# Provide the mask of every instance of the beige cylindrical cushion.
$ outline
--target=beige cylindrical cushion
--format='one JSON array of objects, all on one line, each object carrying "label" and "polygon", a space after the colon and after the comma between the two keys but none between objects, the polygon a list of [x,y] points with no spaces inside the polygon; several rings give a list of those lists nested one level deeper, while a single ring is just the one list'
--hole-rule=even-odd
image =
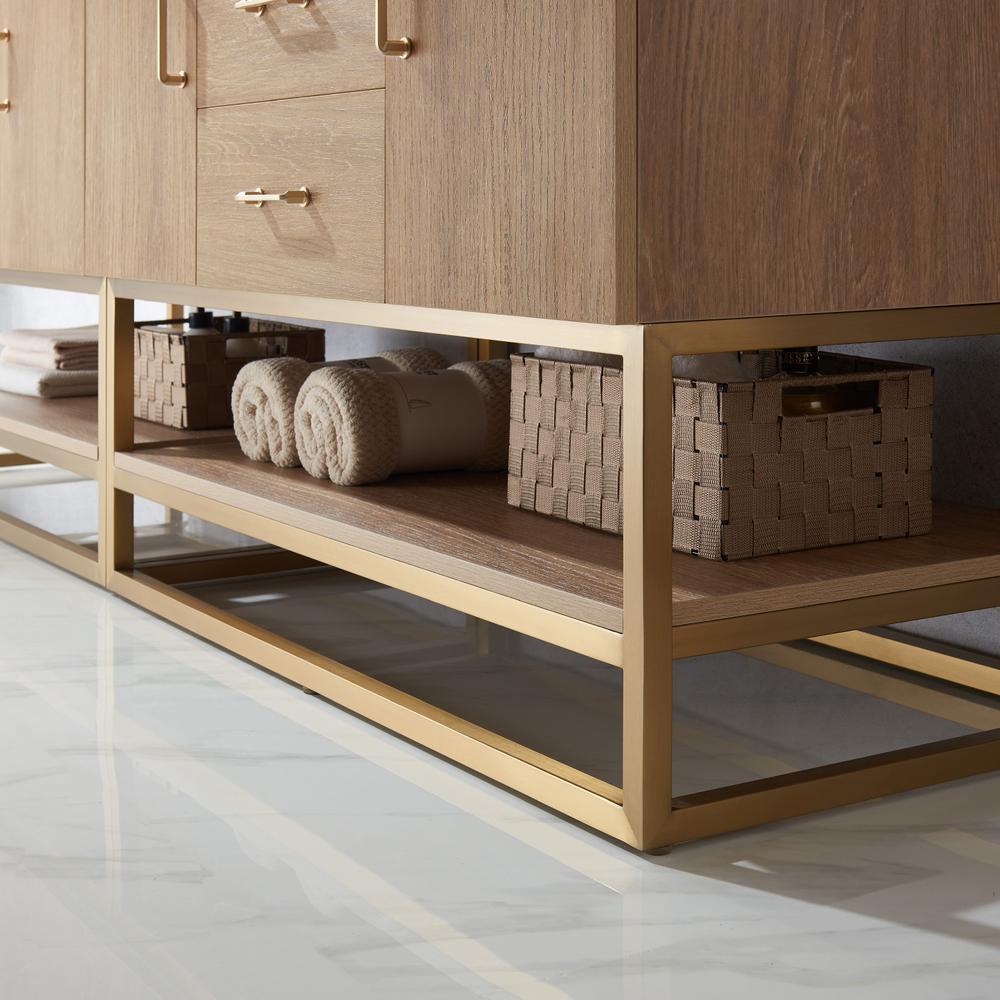
[{"label": "beige cylindrical cushion", "polygon": [[393,473],[461,469],[504,469],[507,456],[507,408],[510,390],[509,361],[465,362],[444,371],[425,374],[393,373],[327,368],[312,372],[301,389],[295,408],[296,441],[302,466],[313,476],[330,479],[339,485],[359,485],[383,480]]},{"label": "beige cylindrical cushion", "polygon": [[300,465],[295,435],[294,408],[298,393],[311,372],[323,367],[334,367],[366,370],[424,372],[447,367],[447,361],[439,352],[425,348],[404,348],[383,352],[371,358],[312,364],[292,357],[264,359],[245,365],[238,374],[232,392],[233,424],[237,439],[245,455],[252,460],[263,462],[271,461],[278,467],[290,468]]}]

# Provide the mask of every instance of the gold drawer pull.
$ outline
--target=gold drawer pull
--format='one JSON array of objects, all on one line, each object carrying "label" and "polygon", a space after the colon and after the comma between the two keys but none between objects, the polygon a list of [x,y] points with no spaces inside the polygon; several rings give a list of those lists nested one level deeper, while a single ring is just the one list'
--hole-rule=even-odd
[{"label": "gold drawer pull", "polygon": [[158,0],[157,43],[158,58],[157,65],[158,79],[161,84],[168,87],[184,87],[187,82],[187,75],[184,70],[176,73],[168,71],[167,36],[167,0]]},{"label": "gold drawer pull", "polygon": [[[9,98],[2,98],[0,101],[0,112],[9,112],[11,109],[11,103]],[[4,41],[9,43],[11,35],[9,29],[0,29],[0,41]]]},{"label": "gold drawer pull", "polygon": [[379,51],[386,57],[397,57],[404,60],[412,53],[413,43],[408,37],[393,39],[388,39],[387,16],[387,0],[376,0],[376,45]]},{"label": "gold drawer pull", "polygon": [[234,4],[234,9],[248,12],[260,17],[271,4],[284,2],[284,3],[304,8],[310,5],[311,0],[237,0]]},{"label": "gold drawer pull", "polygon": [[240,192],[234,198],[239,203],[260,207],[269,202],[278,202],[305,207],[311,203],[311,193],[308,188],[304,187],[277,193],[266,193],[259,187],[254,189]]}]

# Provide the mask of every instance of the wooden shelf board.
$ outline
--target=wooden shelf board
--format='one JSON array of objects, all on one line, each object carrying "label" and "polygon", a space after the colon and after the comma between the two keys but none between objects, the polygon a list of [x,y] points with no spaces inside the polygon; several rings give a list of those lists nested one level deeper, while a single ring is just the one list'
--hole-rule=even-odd
[{"label": "wooden shelf board", "polygon": [[[505,475],[454,473],[397,477],[383,484],[344,489],[312,478],[301,469],[283,470],[247,460],[233,441],[118,454],[117,466],[134,474],[322,535],[392,555],[394,542],[407,544],[402,560],[414,562],[413,551],[425,552],[422,567],[608,628],[622,629],[622,539],[507,506]],[[813,550],[723,564],[674,553],[674,625],[684,626],[1000,576],[1000,512],[943,504],[936,506],[934,530],[927,536]]]},{"label": "wooden shelf board", "polygon": [[341,488],[313,478],[300,469],[284,470],[245,459],[235,442],[123,453],[116,456],[116,467],[237,508],[409,562],[438,573],[607,628],[621,631],[621,543],[619,538],[515,509],[506,504],[505,475],[457,473],[403,476],[369,487]]},{"label": "wooden shelf board", "polygon": [[731,562],[717,562],[674,554],[674,625],[686,625],[907,591],[1000,576],[1000,512],[951,504],[935,504],[933,529],[929,535],[802,551]]},{"label": "wooden shelf board", "polygon": [[0,391],[0,431],[55,447],[88,459],[96,460],[98,452],[98,397],[79,397],[60,399],[42,399]]},{"label": "wooden shelf board", "polygon": [[[98,456],[98,400],[96,396],[55,399],[43,399],[4,392],[0,392],[0,434],[6,433],[57,448],[87,459],[96,460]],[[136,443],[143,445],[165,445],[177,441],[189,442],[210,439],[233,440],[233,430],[184,431],[136,419],[134,426]]]}]

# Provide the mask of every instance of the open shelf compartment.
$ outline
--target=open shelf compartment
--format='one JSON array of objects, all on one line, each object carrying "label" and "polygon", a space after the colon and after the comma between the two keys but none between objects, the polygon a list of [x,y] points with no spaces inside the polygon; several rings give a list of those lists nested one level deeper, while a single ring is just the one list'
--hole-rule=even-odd
[{"label": "open shelf compartment", "polygon": [[[116,456],[117,471],[211,501],[221,524],[236,511],[247,512],[374,552],[612,631],[622,630],[622,540],[614,536],[507,506],[504,476],[459,473],[400,477],[375,486],[343,488],[310,477],[301,469],[283,470],[247,460],[233,441],[189,448],[151,449]],[[724,622],[730,648],[741,648],[759,639],[739,627],[773,620],[775,613],[826,610],[821,633],[854,626],[837,620],[837,607],[843,602],[974,583],[983,584],[980,607],[997,600],[1000,577],[1000,512],[941,503],[935,507],[933,532],[924,536],[804,551],[735,562],[714,562],[678,554],[673,555],[673,623],[679,637],[694,634],[687,631]],[[758,641],[779,641],[818,633],[807,616],[801,636],[772,634]],[[693,638],[683,655],[700,653]],[[775,634],[795,627],[774,621]],[[943,604],[941,613],[966,609]],[[981,598],[957,598],[971,606]]]}]

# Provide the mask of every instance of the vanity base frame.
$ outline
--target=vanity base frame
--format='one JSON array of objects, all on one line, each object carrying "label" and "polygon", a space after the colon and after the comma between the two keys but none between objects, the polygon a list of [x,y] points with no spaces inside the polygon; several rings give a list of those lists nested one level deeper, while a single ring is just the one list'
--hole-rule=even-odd
[{"label": "vanity base frame", "polygon": [[[1000,304],[648,325],[605,326],[120,280],[74,279],[0,271],[0,281],[100,292],[102,380],[95,454],[83,455],[52,445],[50,428],[0,426],[0,447],[91,476],[100,484],[100,546],[96,555],[9,518],[0,518],[0,536],[286,679],[482,775],[636,849],[655,853],[678,843],[1000,769],[1000,729],[677,798],[671,792],[673,659],[752,647],[754,656],[864,691],[870,672],[829,652],[831,648],[994,695],[1000,693],[993,670],[955,653],[930,650],[905,640],[862,631],[897,622],[1000,605],[1000,548],[979,545],[984,530],[1000,536],[1000,514],[953,512],[945,553],[933,532],[914,554],[862,579],[855,576],[850,548],[789,554],[814,559],[822,578],[795,603],[771,564],[745,593],[727,592],[724,617],[712,614],[708,590],[698,602],[678,589],[671,543],[671,401],[661,386],[670,384],[672,358],[679,354],[788,347],[803,343],[860,343],[986,335],[1000,329]],[[502,354],[508,341],[620,354],[624,368],[623,463],[624,524],[621,604],[559,593],[536,579],[512,580],[493,570],[469,568],[454,554],[423,551],[410,540],[376,546],[379,510],[370,511],[372,531],[284,516],[278,506],[221,489],[217,482],[168,469],[151,460],[191,441],[140,439],[132,415],[134,301],[139,298],[289,317],[298,321],[354,323],[469,338],[473,358]],[[316,564],[339,568],[596,659],[623,671],[623,784],[617,788],[206,604],[178,588],[178,584],[225,575],[248,575]],[[277,549],[135,566],[132,518],[135,494],[259,539]],[[759,592],[781,595],[763,605],[753,597]],[[709,569],[717,586],[727,563]]]}]

